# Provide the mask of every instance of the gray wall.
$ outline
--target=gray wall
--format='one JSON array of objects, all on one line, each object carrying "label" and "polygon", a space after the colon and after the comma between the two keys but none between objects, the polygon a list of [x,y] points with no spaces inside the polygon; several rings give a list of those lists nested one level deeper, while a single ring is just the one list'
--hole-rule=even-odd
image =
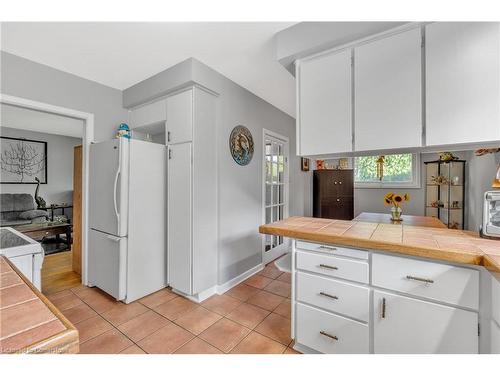
[{"label": "gray wall", "polygon": [[0,55],[1,75],[1,82],[0,91],[4,94],[11,95],[94,114],[95,128],[94,135],[96,141],[106,140],[113,137],[119,124],[127,120],[127,112],[122,106],[122,92],[118,90],[94,82],[2,51]]},{"label": "gray wall", "polygon": [[[47,204],[56,203],[72,203],[73,189],[73,157],[74,146],[81,144],[81,139],[77,138],[23,130],[10,128],[2,126],[0,129],[0,134],[4,136],[22,138],[43,141],[47,142],[47,161],[48,183],[40,185],[39,195],[45,199]],[[28,193],[34,196],[36,185],[26,184],[2,184],[0,187],[2,193]]]},{"label": "gray wall", "polygon": [[486,191],[495,190],[491,187],[497,169],[500,164],[500,153],[484,155],[479,157],[474,155],[473,151],[470,151],[468,156],[469,164],[469,181],[468,188],[469,208],[468,215],[469,229],[476,231],[478,230],[482,222],[482,215],[484,194]]},{"label": "gray wall", "polygon": [[[123,102],[125,106],[134,106],[151,100],[188,84],[197,83],[218,93],[217,106],[218,161],[219,239],[219,264],[218,283],[222,284],[252,268],[262,262],[262,237],[258,232],[258,226],[262,224],[262,141],[264,128],[288,137],[290,142],[290,215],[310,215],[311,173],[300,172],[300,158],[295,156],[295,120],[281,111],[202,63],[194,59],[189,59],[124,91]],[[228,140],[231,131],[235,126],[241,124],[249,128],[254,138],[255,151],[251,163],[243,167],[236,164],[229,153]],[[179,80],[179,71],[186,82]]]}]

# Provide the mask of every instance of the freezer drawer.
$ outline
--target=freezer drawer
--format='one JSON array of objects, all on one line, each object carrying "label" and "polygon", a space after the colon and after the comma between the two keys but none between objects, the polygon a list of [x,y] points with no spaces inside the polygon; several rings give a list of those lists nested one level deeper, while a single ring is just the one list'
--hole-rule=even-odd
[{"label": "freezer drawer", "polygon": [[118,300],[123,300],[126,296],[126,267],[127,245],[127,239],[123,237],[118,237],[94,230],[90,230],[89,237],[89,280],[90,284],[99,288]]}]

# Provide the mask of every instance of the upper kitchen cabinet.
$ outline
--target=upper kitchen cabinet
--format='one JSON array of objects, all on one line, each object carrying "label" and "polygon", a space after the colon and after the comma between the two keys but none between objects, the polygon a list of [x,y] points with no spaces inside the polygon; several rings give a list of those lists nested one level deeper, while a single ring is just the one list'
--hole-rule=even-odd
[{"label": "upper kitchen cabinet", "polygon": [[421,28],[417,28],[358,46],[354,51],[355,121],[355,151],[417,147],[422,146],[422,93]]},{"label": "upper kitchen cabinet", "polygon": [[426,26],[426,137],[427,145],[443,145],[500,140],[500,23],[484,23],[438,22]]},{"label": "upper kitchen cabinet", "polygon": [[164,124],[166,117],[166,109],[165,100],[160,100],[153,103],[147,104],[131,111],[130,114],[130,124],[132,129],[133,129],[149,125],[157,124],[163,122]]},{"label": "upper kitchen cabinet", "polygon": [[193,137],[193,88],[168,97],[166,100],[167,142],[169,144],[175,144],[192,141]]},{"label": "upper kitchen cabinet", "polygon": [[352,151],[351,75],[351,50],[344,51],[322,55],[298,61],[296,65],[298,84],[297,143],[298,155],[314,155],[345,152]]}]

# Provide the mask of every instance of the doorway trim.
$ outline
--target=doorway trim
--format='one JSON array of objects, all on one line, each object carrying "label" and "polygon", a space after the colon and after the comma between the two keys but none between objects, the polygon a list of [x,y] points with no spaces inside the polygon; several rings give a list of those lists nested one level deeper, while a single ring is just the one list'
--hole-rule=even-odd
[{"label": "doorway trim", "polygon": [[90,144],[94,141],[94,114],[53,105],[46,103],[0,93],[0,103],[11,105],[15,106],[63,116],[78,119],[83,121],[83,133],[82,138],[83,152],[82,189],[83,193],[82,198],[82,264],[81,281],[83,285],[88,285],[88,221],[89,217],[88,213],[89,205],[89,151]]},{"label": "doorway trim", "polygon": [[[285,166],[286,164],[285,179],[285,209],[283,215],[284,219],[289,216],[289,184],[290,166],[289,143],[289,138],[273,131],[263,128],[262,149],[262,182],[261,180],[262,188],[262,198],[261,206],[262,214],[261,223],[265,224],[266,219],[265,214],[266,216],[266,161],[265,140],[267,136],[271,137],[283,142],[285,145]],[[262,264],[265,265],[265,264],[273,261],[278,257],[286,253],[289,247],[289,242],[287,238],[283,238],[283,243],[277,256],[270,260],[266,259],[265,242],[265,235],[263,235],[261,241]]]}]

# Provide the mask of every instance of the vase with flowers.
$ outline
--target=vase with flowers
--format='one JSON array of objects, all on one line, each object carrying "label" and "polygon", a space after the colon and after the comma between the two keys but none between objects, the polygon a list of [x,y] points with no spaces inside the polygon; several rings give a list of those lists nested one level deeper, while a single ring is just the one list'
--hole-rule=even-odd
[{"label": "vase with flowers", "polygon": [[396,222],[402,221],[401,216],[402,212],[401,205],[406,202],[410,200],[410,196],[407,192],[403,195],[388,192],[384,197],[384,204],[387,206],[391,206],[391,220]]}]

